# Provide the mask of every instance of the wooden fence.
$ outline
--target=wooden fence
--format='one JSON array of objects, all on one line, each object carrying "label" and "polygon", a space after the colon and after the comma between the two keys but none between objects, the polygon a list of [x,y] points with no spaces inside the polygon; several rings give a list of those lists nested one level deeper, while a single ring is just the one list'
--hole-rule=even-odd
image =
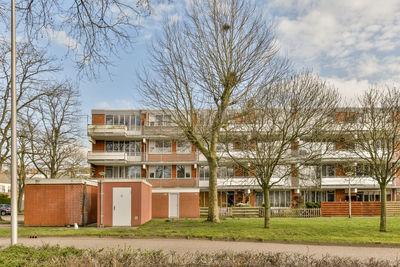
[{"label": "wooden fence", "polygon": [[[351,202],[351,216],[380,216],[381,210],[381,202]],[[321,216],[328,217],[340,216],[344,217],[349,215],[349,202],[321,202]],[[400,202],[387,202],[387,216],[400,216]]]},{"label": "wooden fence", "polygon": [[[221,218],[228,217],[247,217],[245,218],[254,217],[264,217],[264,207],[230,207],[228,208],[220,208],[219,210]],[[280,208],[272,208],[271,211],[271,217],[301,217],[305,218],[316,217],[321,217],[321,209],[317,208],[309,209],[306,208],[302,209]],[[208,211],[208,207],[200,207],[200,217],[207,217]]]}]

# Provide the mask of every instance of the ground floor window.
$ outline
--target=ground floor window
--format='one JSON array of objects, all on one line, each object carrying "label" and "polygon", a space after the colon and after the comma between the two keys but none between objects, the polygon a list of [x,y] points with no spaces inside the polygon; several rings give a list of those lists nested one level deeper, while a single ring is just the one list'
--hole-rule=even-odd
[{"label": "ground floor window", "polygon": [[141,178],[141,166],[137,165],[133,166],[106,166],[105,169],[105,178]]},{"label": "ground floor window", "polygon": [[[362,191],[358,191],[357,194],[357,201],[362,201],[366,202],[375,201],[380,201],[381,199],[380,194],[380,190],[364,190]],[[392,193],[391,190],[387,190],[386,193],[386,199],[387,201],[391,201],[392,197]]]},{"label": "ground floor window", "polygon": [[291,201],[291,196],[290,191],[270,191],[270,203],[271,207],[290,207]]},{"label": "ground floor window", "polygon": [[301,191],[301,195],[304,199],[304,202],[334,202],[335,200],[335,191],[324,191],[308,190],[306,191]]}]

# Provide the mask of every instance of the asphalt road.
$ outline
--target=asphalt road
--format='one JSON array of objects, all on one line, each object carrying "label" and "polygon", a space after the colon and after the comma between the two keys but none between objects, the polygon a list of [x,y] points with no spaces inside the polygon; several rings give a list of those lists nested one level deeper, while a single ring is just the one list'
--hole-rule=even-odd
[{"label": "asphalt road", "polygon": [[[23,244],[27,246],[40,246],[45,244],[65,246],[73,246],[79,248],[90,248],[95,249],[106,248],[122,248],[128,246],[134,248],[171,250],[180,253],[200,251],[201,252],[210,252],[224,250],[239,252],[243,251],[299,253],[305,255],[312,255],[318,258],[328,255],[332,256],[351,257],[365,260],[373,257],[378,259],[393,260],[400,259],[400,248],[376,247],[331,246],[323,245],[287,244],[275,243],[247,242],[212,241],[208,240],[163,239],[137,239],[115,238],[81,237],[40,237],[36,239],[22,238],[18,240],[18,244]],[[0,246],[5,247],[10,244],[10,240],[2,238],[0,241]]]}]

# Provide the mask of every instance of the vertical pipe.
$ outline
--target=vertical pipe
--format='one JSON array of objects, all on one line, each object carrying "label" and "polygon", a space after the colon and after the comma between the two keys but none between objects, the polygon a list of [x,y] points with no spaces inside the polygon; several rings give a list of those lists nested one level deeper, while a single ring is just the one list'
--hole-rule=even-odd
[{"label": "vertical pipe", "polygon": [[15,0],[11,0],[11,82],[11,101],[12,99],[11,108],[11,245],[17,244],[18,231],[17,218],[17,160],[16,123],[16,53],[15,34],[16,36],[15,27]]},{"label": "vertical pipe", "polygon": [[101,180],[100,183],[100,226],[101,228],[104,227],[103,222],[103,180]]}]

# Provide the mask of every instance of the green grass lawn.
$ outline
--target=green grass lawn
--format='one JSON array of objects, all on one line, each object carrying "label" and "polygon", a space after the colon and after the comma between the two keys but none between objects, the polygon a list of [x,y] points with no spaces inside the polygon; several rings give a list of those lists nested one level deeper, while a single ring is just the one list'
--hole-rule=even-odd
[{"label": "green grass lawn", "polygon": [[[400,245],[400,217],[389,217],[387,220],[388,232],[384,233],[379,232],[379,217],[371,218],[309,218],[305,219],[297,218],[277,218],[272,219],[270,229],[263,229],[263,219],[222,219],[220,224],[215,224],[207,222],[203,219],[171,220],[159,219],[155,219],[137,228],[111,227],[104,228],[86,227],[81,227],[77,230],[65,227],[19,227],[19,236],[28,236],[34,234],[41,236],[110,236],[133,237],[166,237],[199,238],[230,240],[278,241],[318,243],[396,244]],[[10,232],[9,228],[0,228],[0,237],[10,236]]]}]

